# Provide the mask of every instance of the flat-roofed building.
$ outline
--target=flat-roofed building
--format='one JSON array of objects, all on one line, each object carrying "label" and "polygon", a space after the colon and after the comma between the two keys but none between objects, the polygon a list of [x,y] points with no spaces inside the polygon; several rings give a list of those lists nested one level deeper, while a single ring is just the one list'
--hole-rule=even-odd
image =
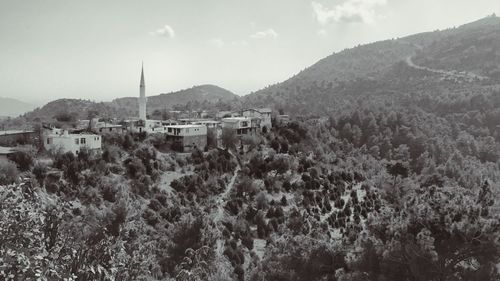
[{"label": "flat-roofed building", "polygon": [[197,125],[190,124],[186,125],[177,125],[167,126],[167,140],[171,141],[173,142],[172,147],[174,149],[183,152],[188,152],[196,148],[204,150],[207,145],[207,127],[204,125]]},{"label": "flat-roofed building", "polygon": [[167,127],[167,125],[164,125],[162,120],[151,120],[147,119],[149,120],[128,120],[124,121],[126,130],[131,132],[134,133],[146,133],[150,134],[161,133],[166,133]]},{"label": "flat-roofed building", "polygon": [[6,147],[0,146],[0,160],[9,160],[8,157],[16,152],[15,151],[12,147]]},{"label": "flat-roofed building", "polygon": [[18,144],[35,144],[39,138],[37,133],[35,131],[31,130],[2,130],[4,131],[0,131],[0,145],[7,146],[14,146]]},{"label": "flat-roofed building", "polygon": [[242,111],[241,115],[245,117],[252,117],[259,118],[261,119],[260,124],[260,126],[262,130],[263,130],[265,126],[267,130],[272,128],[272,123],[271,118],[272,110],[268,108],[263,108],[261,109],[246,109]]},{"label": "flat-roofed building", "polygon": [[196,121],[190,124],[199,125],[204,125],[208,128],[211,129],[215,129],[221,125],[221,123],[220,121],[210,120],[203,120],[199,121]]},{"label": "flat-roofed building", "polygon": [[58,129],[53,129],[45,132],[43,137],[43,141],[44,147],[47,151],[52,151],[71,152],[76,155],[83,149],[87,149],[91,151],[96,152],[100,151],[102,146],[102,138],[100,135],[87,133],[70,133],[66,130]]},{"label": "flat-roofed building", "polygon": [[227,128],[235,130],[235,131],[238,136],[245,135],[249,135],[256,134],[258,129],[260,128],[260,120],[259,118],[243,117],[232,117],[228,118],[223,118],[221,122],[222,123],[222,127],[223,129]]},{"label": "flat-roofed building", "polygon": [[285,125],[289,123],[290,122],[290,118],[289,115],[277,115],[276,118],[276,122],[280,124],[285,124]]},{"label": "flat-roofed building", "polygon": [[92,131],[99,134],[113,133],[117,133],[120,134],[126,132],[126,130],[123,125],[106,123],[102,122],[102,123],[97,124],[97,126],[92,128]]}]

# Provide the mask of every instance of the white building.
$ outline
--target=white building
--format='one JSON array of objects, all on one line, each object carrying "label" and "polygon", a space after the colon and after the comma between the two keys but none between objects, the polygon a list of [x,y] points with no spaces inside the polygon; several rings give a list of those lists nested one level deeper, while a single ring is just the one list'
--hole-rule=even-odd
[{"label": "white building", "polygon": [[125,126],[130,132],[137,133],[142,133],[144,132],[149,134],[160,133],[166,133],[167,129],[167,126],[171,124],[171,122],[164,122],[161,120],[150,120],[146,119],[148,120],[129,120],[125,121]]},{"label": "white building", "polygon": [[268,130],[272,128],[272,124],[271,117],[272,110],[268,108],[264,108],[260,109],[249,109],[243,110],[241,115],[245,117],[252,117],[259,118],[261,119],[260,126],[262,130],[265,126]]},{"label": "white building", "polygon": [[43,140],[44,148],[48,151],[52,151],[71,152],[76,155],[84,148],[88,149],[92,151],[100,151],[102,144],[102,140],[100,135],[93,134],[87,133],[70,133],[66,130],[58,129],[53,129],[46,132],[43,136]]},{"label": "white building", "polygon": [[92,131],[99,134],[114,133],[124,133],[125,131],[124,127],[122,125],[106,123],[104,122],[100,122],[96,125],[97,126],[92,128]]}]

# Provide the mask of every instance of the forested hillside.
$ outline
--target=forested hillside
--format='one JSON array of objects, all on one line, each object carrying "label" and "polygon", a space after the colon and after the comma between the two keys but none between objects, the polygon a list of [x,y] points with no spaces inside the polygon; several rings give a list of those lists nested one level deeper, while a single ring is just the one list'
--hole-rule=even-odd
[{"label": "forested hillside", "polygon": [[[415,92],[422,92],[436,96],[440,95],[445,86],[445,94],[457,88],[461,91],[491,92],[497,82],[497,68],[500,57],[498,50],[500,35],[500,19],[494,15],[484,19],[452,29],[424,33],[396,39],[360,46],[334,54],[322,60],[286,81],[258,91],[244,97],[243,102],[249,106],[269,105],[276,109],[283,108],[289,113],[295,115],[308,115],[313,112],[323,114],[341,109],[358,99],[375,99],[386,98],[388,93],[394,92],[396,99]],[[476,75],[482,79],[474,79]]]},{"label": "forested hillside", "polygon": [[[164,136],[139,134],[105,135],[102,154],[89,154],[17,152],[10,162],[0,162],[0,279],[13,280],[200,280],[296,281],[427,280],[492,281],[500,279],[500,88],[494,75],[477,65],[454,72],[452,61],[463,52],[444,57],[441,49],[456,44],[458,36],[495,36],[496,18],[489,18],[463,27],[376,43],[335,54],[286,82],[258,92],[244,99],[243,106],[262,105],[282,109],[293,117],[290,123],[274,123],[272,129],[238,139],[234,133],[224,131],[219,149],[210,143],[206,149],[185,153],[172,153]],[[478,51],[489,50],[487,39]]]}]

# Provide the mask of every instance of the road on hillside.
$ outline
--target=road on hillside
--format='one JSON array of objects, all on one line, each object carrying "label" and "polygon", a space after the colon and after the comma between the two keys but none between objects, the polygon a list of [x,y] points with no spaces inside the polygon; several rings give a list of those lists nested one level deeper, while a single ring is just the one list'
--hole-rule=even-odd
[{"label": "road on hillside", "polygon": [[411,67],[419,70],[423,70],[454,78],[458,79],[473,80],[483,80],[487,79],[487,77],[475,74],[471,72],[461,71],[462,72],[454,71],[450,71],[437,69],[433,69],[428,67],[418,65],[413,62],[413,55],[407,57],[405,61],[407,65]]}]

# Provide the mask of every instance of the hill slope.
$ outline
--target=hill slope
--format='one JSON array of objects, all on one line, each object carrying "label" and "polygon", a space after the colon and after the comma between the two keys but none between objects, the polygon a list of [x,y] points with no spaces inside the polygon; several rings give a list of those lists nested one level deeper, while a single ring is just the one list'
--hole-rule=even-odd
[{"label": "hill slope", "polygon": [[[89,113],[97,116],[123,118],[137,116],[138,107],[137,98],[134,97],[118,98],[110,102],[101,102],[97,103],[89,100],[75,99],[61,99],[50,102],[44,106],[34,110],[25,114],[25,117],[29,120],[39,119],[43,121],[51,121],[57,114],[68,114],[73,116],[77,119],[88,119]],[[149,114],[156,110],[181,108],[184,109],[208,109],[212,107],[219,107],[239,98],[238,96],[222,88],[212,85],[202,85],[183,90],[176,92],[148,97],[147,109]]]},{"label": "hill slope", "polygon": [[17,100],[16,99],[0,97],[0,117],[8,117],[6,116],[13,117],[22,114],[31,110],[35,107],[34,105]]},{"label": "hill slope", "polygon": [[[255,92],[244,97],[243,102],[248,106],[270,106],[276,109],[281,108],[292,114],[300,114],[323,113],[340,108],[353,102],[353,94],[358,100],[361,94],[372,96],[377,93],[385,93],[397,90],[401,93],[410,93],[426,85],[428,92],[443,87],[444,81],[451,82],[447,87],[455,83],[461,83],[461,89],[473,88],[479,85],[495,85],[500,79],[500,18],[491,16],[456,28],[418,34],[394,40],[382,41],[349,49],[330,55],[286,81]],[[484,77],[486,81],[470,81],[461,78]],[[413,74],[408,77],[409,71]]]},{"label": "hill slope", "polygon": [[[153,112],[155,110],[183,108],[188,107],[191,109],[196,109],[204,107],[208,107],[217,103],[224,102],[229,102],[239,98],[240,97],[229,91],[214,85],[202,85],[170,93],[164,93],[159,95],[147,97],[147,109],[149,113]],[[128,97],[112,100],[111,105],[118,108],[127,109],[131,111],[137,110],[138,105],[136,97]]]}]

